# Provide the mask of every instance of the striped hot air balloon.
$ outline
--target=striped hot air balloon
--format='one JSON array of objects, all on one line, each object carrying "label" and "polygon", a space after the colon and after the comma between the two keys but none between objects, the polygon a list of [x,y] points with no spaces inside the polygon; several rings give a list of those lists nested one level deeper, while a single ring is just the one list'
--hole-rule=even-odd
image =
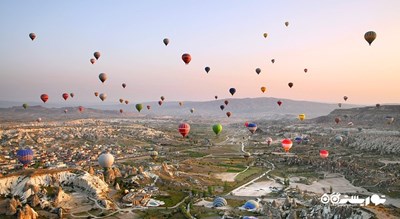
[{"label": "striped hot air balloon", "polygon": [[183,123],[179,125],[178,130],[180,134],[184,137],[185,137],[189,134],[190,130],[190,125],[187,123]]}]

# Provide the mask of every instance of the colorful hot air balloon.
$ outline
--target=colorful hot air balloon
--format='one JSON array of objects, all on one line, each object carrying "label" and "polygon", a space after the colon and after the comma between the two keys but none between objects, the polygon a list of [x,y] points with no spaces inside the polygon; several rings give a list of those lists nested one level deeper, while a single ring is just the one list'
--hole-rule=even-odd
[{"label": "colorful hot air balloon", "polygon": [[280,101],[277,101],[277,103],[280,107],[282,103],[282,101],[278,100]]},{"label": "colorful hot air balloon", "polygon": [[163,42],[165,45],[166,47],[169,43],[169,39],[168,38],[164,38],[163,41]]},{"label": "colorful hot air balloon", "polygon": [[96,59],[92,58],[90,60],[91,64],[94,64],[96,61]]},{"label": "colorful hot air balloon", "polygon": [[224,110],[225,106],[224,105],[220,105],[220,109],[223,110]]},{"label": "colorful hot air balloon", "polygon": [[275,59],[271,59],[271,62],[274,63],[275,63]]},{"label": "colorful hot air balloon", "polygon": [[151,108],[151,106],[149,105],[147,105],[147,109],[150,110]]},{"label": "colorful hot air balloon", "polygon": [[74,93],[70,93],[71,98],[74,98]]},{"label": "colorful hot air balloon", "polygon": [[326,158],[329,156],[329,152],[326,150],[320,150],[320,157],[325,159]]},{"label": "colorful hot air balloon", "polygon": [[267,38],[268,34],[266,33],[263,34],[264,38]]},{"label": "colorful hot air balloon", "polygon": [[123,109],[121,109],[118,111],[122,114],[123,113]]},{"label": "colorful hot air balloon", "polygon": [[187,53],[186,53],[182,55],[182,59],[186,65],[190,63],[191,59],[191,55]]},{"label": "colorful hot air balloon", "polygon": [[162,96],[159,98],[163,101],[166,99],[164,98],[166,97]]},{"label": "colorful hot air balloon", "polygon": [[266,87],[264,86],[263,87],[262,85],[261,90],[263,94],[266,90]]},{"label": "colorful hot air balloon", "polygon": [[156,151],[151,151],[150,153],[150,157],[154,160],[156,160],[158,156],[158,152]]},{"label": "colorful hot air balloon", "polygon": [[289,151],[291,148],[293,144],[291,140],[289,139],[286,139],[282,140],[281,144],[286,153],[289,152]]},{"label": "colorful hot air balloon", "polygon": [[108,79],[106,78],[108,78],[106,73],[100,73],[99,76],[100,81],[103,83]]},{"label": "colorful hot air balloon", "polygon": [[207,73],[209,73],[210,69],[211,68],[207,66],[208,67],[205,67],[206,74]]},{"label": "colorful hot air balloon", "polygon": [[247,127],[249,131],[253,134],[255,133],[257,129],[257,125],[254,123],[249,123]]},{"label": "colorful hot air balloon", "polygon": [[246,121],[244,125],[246,126],[244,127],[248,127],[249,123]]},{"label": "colorful hot air balloon", "polygon": [[229,103],[228,99],[227,101],[226,99],[224,102],[225,105],[228,105]]},{"label": "colorful hot air balloon", "polygon": [[46,103],[48,101],[49,97],[47,94],[42,94],[40,97],[43,102]]},{"label": "colorful hot air balloon", "polygon": [[306,69],[305,67],[304,72],[307,73],[308,71],[307,67]]},{"label": "colorful hot air balloon", "polygon": [[289,22],[285,22],[285,26],[288,27],[289,26]]},{"label": "colorful hot air balloon", "polygon": [[97,98],[99,94],[98,92],[94,92],[94,94]]},{"label": "colorful hot air balloon", "polygon": [[67,100],[69,96],[68,93],[63,93],[62,96],[64,100]]},{"label": "colorful hot air balloon", "polygon": [[29,36],[32,41],[36,38],[36,34],[34,33],[30,33]]},{"label": "colorful hot air balloon", "polygon": [[124,83],[122,83],[122,87],[125,88],[126,86],[126,84]]},{"label": "colorful hot air balloon", "polygon": [[195,109],[193,108],[189,110],[191,111],[189,112],[194,113]]},{"label": "colorful hot air balloon", "polygon": [[22,150],[18,150],[16,155],[18,159],[19,162],[23,164],[24,167],[26,167],[31,163],[33,159],[33,155],[34,155],[32,150],[30,149],[20,149]]},{"label": "colorful hot air balloon", "polygon": [[299,114],[298,117],[300,121],[303,121],[305,118],[305,114]]},{"label": "colorful hot air balloon", "polygon": [[233,114],[231,112],[227,112],[226,114],[228,118]]},{"label": "colorful hot air balloon", "polygon": [[118,100],[120,101],[119,102],[122,104],[124,101],[122,98]]},{"label": "colorful hot air balloon", "polygon": [[390,116],[386,116],[385,119],[387,124],[389,124],[389,125],[393,123],[394,121],[394,117]]},{"label": "colorful hot air balloon", "polygon": [[129,100],[126,100],[124,101],[126,105],[129,104]]},{"label": "colorful hot air balloon", "polygon": [[159,106],[161,106],[163,102],[164,101],[158,101]]},{"label": "colorful hot air balloon", "polygon": [[107,95],[105,93],[101,93],[99,96],[99,97],[103,102],[107,97]]},{"label": "colorful hot air balloon", "polygon": [[78,108],[79,112],[83,112],[84,111],[84,107],[80,106]]},{"label": "colorful hot air balloon", "polygon": [[99,53],[101,52],[96,51],[95,53],[94,51],[94,56],[96,59],[97,60],[98,60],[101,54]]},{"label": "colorful hot air balloon", "polygon": [[25,103],[22,105],[24,109],[27,109],[28,108],[28,104],[26,103]]},{"label": "colorful hot air balloon", "polygon": [[189,134],[190,130],[190,125],[187,123],[183,123],[179,125],[178,130],[180,134],[184,137],[185,137]]},{"label": "colorful hot air balloon", "polygon": [[217,136],[222,130],[222,125],[220,124],[216,124],[212,126],[213,133],[214,132]]},{"label": "colorful hot air balloon", "polygon": [[257,74],[260,74],[261,73],[261,69],[260,68],[256,68],[256,70],[255,70]]},{"label": "colorful hot air balloon", "polygon": [[370,47],[372,43],[376,38],[377,34],[373,31],[369,31],[364,34],[364,39],[369,43]]},{"label": "colorful hot air balloon", "polygon": [[231,88],[230,87],[229,92],[232,96],[236,93],[236,89],[235,88]]},{"label": "colorful hot air balloon", "polygon": [[345,96],[343,98],[346,102],[348,98],[349,97]]},{"label": "colorful hot air balloon", "polygon": [[302,137],[298,136],[296,137],[295,138],[295,142],[298,144],[300,144],[302,141],[303,140]]},{"label": "colorful hot air balloon", "polygon": [[267,141],[267,144],[269,147],[272,142],[272,138],[268,137],[266,141]]},{"label": "colorful hot air balloon", "polygon": [[98,161],[99,165],[105,169],[107,169],[111,168],[114,162],[114,156],[112,155],[108,152],[101,154],[98,159]]},{"label": "colorful hot air balloon", "polygon": [[135,106],[138,112],[140,112],[142,110],[143,106],[142,104],[136,104],[136,106]]},{"label": "colorful hot air balloon", "polygon": [[337,124],[342,120],[338,117],[335,118],[335,123]]},{"label": "colorful hot air balloon", "polygon": [[215,96],[215,100],[219,99],[218,98],[218,96]]},{"label": "colorful hot air balloon", "polygon": [[288,85],[291,89],[293,87],[293,83],[291,82],[289,82]]}]

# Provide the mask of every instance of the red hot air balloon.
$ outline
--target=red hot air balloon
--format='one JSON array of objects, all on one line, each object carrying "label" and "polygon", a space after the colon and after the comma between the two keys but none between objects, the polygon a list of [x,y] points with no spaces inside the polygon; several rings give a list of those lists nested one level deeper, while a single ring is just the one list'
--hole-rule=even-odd
[{"label": "red hot air balloon", "polygon": [[42,94],[40,97],[43,102],[46,103],[48,101],[49,97],[47,94]]},{"label": "red hot air balloon", "polygon": [[149,105],[147,105],[147,109],[150,110],[151,108],[151,106]]},{"label": "red hot air balloon", "polygon": [[69,96],[68,93],[63,93],[62,96],[64,100],[67,100]]},{"label": "red hot air balloon", "polygon": [[182,59],[186,65],[190,63],[191,59],[191,55],[187,53],[186,53],[182,55]]},{"label": "red hot air balloon", "polygon": [[92,58],[90,60],[91,64],[94,64],[96,61],[96,59]]},{"label": "red hot air balloon", "polygon": [[248,127],[249,123],[246,121],[244,125],[246,126],[244,127]]},{"label": "red hot air balloon", "polygon": [[291,88],[293,87],[293,83],[291,82],[287,84],[289,85],[288,86]]},{"label": "red hot air balloon", "polygon": [[85,111],[84,110],[84,107],[80,106],[79,106],[78,110],[81,112]]},{"label": "red hot air balloon", "polygon": [[335,118],[335,123],[337,124],[342,120],[338,117]]},{"label": "red hot air balloon", "polygon": [[326,158],[329,156],[329,152],[326,150],[320,150],[320,157],[325,159]]},{"label": "red hot air balloon", "polygon": [[123,109],[120,109],[120,113],[123,113]]},{"label": "red hot air balloon", "polygon": [[186,123],[182,123],[181,125],[180,123],[178,130],[180,134],[184,137],[185,137],[189,134],[190,130],[190,125]]},{"label": "red hot air balloon", "polygon": [[289,139],[285,139],[281,142],[283,149],[286,151],[284,152],[289,152],[289,151],[293,144],[291,140]]},{"label": "red hot air balloon", "polygon": [[231,112],[227,112],[226,114],[228,117],[228,118],[233,114]]},{"label": "red hot air balloon", "polygon": [[125,104],[129,104],[129,101],[127,100],[125,100]]},{"label": "red hot air balloon", "polygon": [[227,100],[225,100],[224,103],[226,105],[228,105],[229,101]]},{"label": "red hot air balloon", "polygon": [[307,73],[308,71],[307,67],[306,69],[305,67],[304,72]]},{"label": "red hot air balloon", "polygon": [[280,101],[277,101],[277,103],[280,107],[282,103],[282,101],[278,100]]},{"label": "red hot air balloon", "polygon": [[159,106],[161,106],[163,102],[161,100],[159,101],[158,102]]},{"label": "red hot air balloon", "polygon": [[345,96],[343,98],[346,102],[348,98],[349,97]]},{"label": "red hot air balloon", "polygon": [[98,92],[94,92],[94,94],[97,98],[99,94]]}]

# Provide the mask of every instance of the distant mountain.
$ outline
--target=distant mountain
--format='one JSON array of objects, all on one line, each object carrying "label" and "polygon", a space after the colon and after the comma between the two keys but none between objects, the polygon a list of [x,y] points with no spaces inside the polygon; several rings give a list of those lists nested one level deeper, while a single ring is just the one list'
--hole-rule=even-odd
[{"label": "distant mountain", "polygon": [[[272,98],[263,97],[263,98],[226,99],[199,102],[189,101],[183,102],[183,106],[179,106],[179,102],[175,101],[165,101],[160,107],[157,102],[144,102],[141,114],[137,112],[134,104],[118,104],[112,105],[108,104],[87,106],[83,105],[86,110],[82,113],[78,112],[78,107],[45,108],[48,106],[52,107],[53,105],[46,104],[46,107],[38,106],[31,106],[26,110],[19,106],[15,106],[7,108],[0,108],[0,121],[32,121],[39,117],[57,120],[87,118],[103,118],[126,117],[140,117],[144,116],[151,117],[161,117],[165,116],[185,119],[202,118],[227,118],[226,113],[228,111],[232,113],[231,119],[263,119],[268,120],[272,119],[291,118],[295,119],[298,114],[305,113],[308,118],[313,118],[325,115],[338,108],[337,104],[324,103]],[[342,108],[359,107],[356,105],[342,104]],[[0,106],[5,106],[13,102],[0,101]],[[282,105],[278,106],[277,101],[282,100]],[[221,110],[219,105],[224,105],[225,109]],[[123,109],[124,113],[120,114],[118,109]],[[147,110],[146,105],[151,106],[151,110]],[[228,105],[223,104],[225,100],[229,101]],[[65,115],[64,111],[65,109],[69,110]],[[189,112],[193,107],[194,113]]]}]

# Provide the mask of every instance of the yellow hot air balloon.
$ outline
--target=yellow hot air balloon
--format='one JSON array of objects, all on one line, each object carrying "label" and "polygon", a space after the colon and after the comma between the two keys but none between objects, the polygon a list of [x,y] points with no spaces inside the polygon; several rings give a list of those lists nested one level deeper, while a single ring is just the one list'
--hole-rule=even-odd
[{"label": "yellow hot air balloon", "polygon": [[268,34],[266,33],[263,34],[264,38],[267,38]]},{"label": "yellow hot air balloon", "polygon": [[263,93],[266,91],[266,87],[264,86],[263,87],[262,85],[261,90]]},{"label": "yellow hot air balloon", "polygon": [[303,121],[305,118],[305,114],[299,114],[298,117],[300,121]]},{"label": "yellow hot air balloon", "polygon": [[366,32],[364,36],[365,40],[369,43],[370,46],[372,43],[376,38],[377,34],[373,31],[369,31],[367,32]]}]

